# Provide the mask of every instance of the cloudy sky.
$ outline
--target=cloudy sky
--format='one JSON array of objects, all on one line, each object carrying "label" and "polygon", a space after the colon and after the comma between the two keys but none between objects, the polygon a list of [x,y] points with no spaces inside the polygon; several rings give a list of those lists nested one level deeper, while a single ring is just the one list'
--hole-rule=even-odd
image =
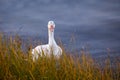
[{"label": "cloudy sky", "polygon": [[96,46],[98,50],[103,50],[109,47],[119,52],[120,44],[120,0],[72,0],[0,0],[0,31],[3,32],[10,33],[8,32],[18,33],[21,35],[26,35],[38,36],[42,38],[47,38],[47,22],[50,20],[54,20],[56,24],[56,26],[55,35],[63,40],[63,43],[67,44],[70,42],[71,36],[72,35],[74,35],[75,39],[75,47],[78,49],[82,46],[87,43],[91,45],[93,50]]}]

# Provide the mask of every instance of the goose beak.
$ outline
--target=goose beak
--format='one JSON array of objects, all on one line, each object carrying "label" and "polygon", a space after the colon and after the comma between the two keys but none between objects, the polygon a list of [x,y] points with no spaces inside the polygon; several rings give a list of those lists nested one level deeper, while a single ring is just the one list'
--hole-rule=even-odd
[{"label": "goose beak", "polygon": [[52,24],[50,27],[50,31],[53,32],[54,30],[54,26]]}]

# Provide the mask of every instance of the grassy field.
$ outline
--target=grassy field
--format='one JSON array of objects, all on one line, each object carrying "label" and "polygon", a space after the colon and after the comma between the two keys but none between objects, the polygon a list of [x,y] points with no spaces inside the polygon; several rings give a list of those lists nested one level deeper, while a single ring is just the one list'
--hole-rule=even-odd
[{"label": "grassy field", "polygon": [[25,48],[28,49],[25,53],[21,48],[21,44],[22,44],[19,37],[17,36],[14,38],[10,37],[6,37],[2,35],[0,35],[0,80],[120,80],[120,63],[119,59],[116,59],[114,63],[111,61],[109,57],[104,60],[102,64],[96,60],[94,59],[88,54],[83,50],[81,50],[81,52],[80,56],[72,55],[66,53],[64,49],[63,52],[63,54],[59,60],[56,60],[52,55],[51,58],[44,57],[40,57],[36,62],[33,62],[31,58],[30,48]]}]

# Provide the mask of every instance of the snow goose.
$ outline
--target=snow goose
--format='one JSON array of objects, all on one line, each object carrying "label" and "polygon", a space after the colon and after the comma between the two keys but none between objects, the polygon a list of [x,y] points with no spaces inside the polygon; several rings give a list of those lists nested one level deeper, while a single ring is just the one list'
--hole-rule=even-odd
[{"label": "snow goose", "polygon": [[50,56],[52,54],[56,57],[54,58],[59,58],[62,54],[62,50],[57,44],[54,38],[54,33],[55,25],[54,21],[49,21],[48,24],[48,35],[49,39],[48,37],[49,41],[48,39],[48,44],[44,45],[40,45],[36,47],[33,49],[32,50],[32,55],[33,61],[37,60],[39,56],[43,56],[43,52],[45,56]]}]

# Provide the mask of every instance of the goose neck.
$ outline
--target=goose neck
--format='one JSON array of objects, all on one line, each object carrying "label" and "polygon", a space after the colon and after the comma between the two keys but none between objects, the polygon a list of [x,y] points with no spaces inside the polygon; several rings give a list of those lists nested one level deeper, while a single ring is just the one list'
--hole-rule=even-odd
[{"label": "goose neck", "polygon": [[47,43],[51,46],[56,45],[56,43],[54,37],[54,30],[53,32],[49,31],[48,33],[49,37],[49,43]]}]

